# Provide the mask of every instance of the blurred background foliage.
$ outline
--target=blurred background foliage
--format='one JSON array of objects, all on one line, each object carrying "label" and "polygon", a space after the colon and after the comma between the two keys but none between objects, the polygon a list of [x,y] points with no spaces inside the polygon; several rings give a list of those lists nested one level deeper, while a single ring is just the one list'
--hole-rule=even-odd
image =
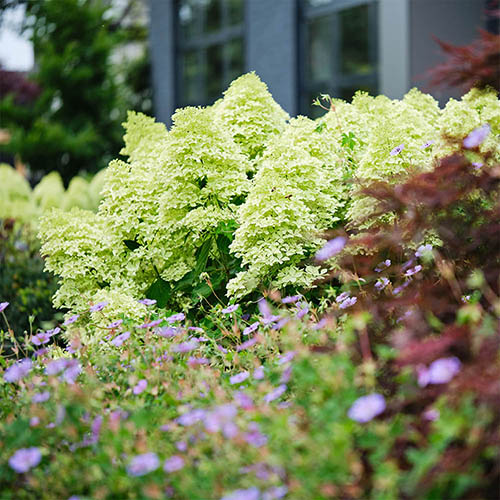
[{"label": "blurred background foliage", "polygon": [[25,5],[26,14],[22,30],[29,36],[35,51],[36,67],[28,79],[4,71],[1,79],[5,81],[0,88],[0,128],[7,130],[11,137],[0,148],[4,154],[18,155],[29,168],[32,183],[37,182],[44,173],[58,171],[66,186],[74,175],[80,172],[96,172],[119,154],[122,131],[121,124],[128,108],[151,113],[151,97],[148,56],[145,47],[147,28],[144,17],[135,13],[144,6],[141,0],[122,2],[107,0],[63,0],[43,2],[36,0],[0,0],[0,18],[2,12],[20,5]]}]

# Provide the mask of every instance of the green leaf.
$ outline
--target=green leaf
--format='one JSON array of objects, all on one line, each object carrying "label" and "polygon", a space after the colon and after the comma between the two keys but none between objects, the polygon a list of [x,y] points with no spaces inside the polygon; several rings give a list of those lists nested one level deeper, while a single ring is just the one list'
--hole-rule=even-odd
[{"label": "green leaf", "polygon": [[158,307],[162,308],[165,307],[172,294],[172,288],[170,284],[165,280],[161,278],[156,279],[146,291],[146,297],[150,299],[156,299]]},{"label": "green leaf", "polygon": [[200,275],[206,267],[209,255],[210,250],[212,245],[212,237],[209,237],[202,245],[197,251],[196,257],[197,259],[196,266],[194,270],[196,277]]},{"label": "green leaf", "polygon": [[133,251],[141,246],[137,241],[133,240],[123,240],[123,242],[128,249],[132,251]]}]

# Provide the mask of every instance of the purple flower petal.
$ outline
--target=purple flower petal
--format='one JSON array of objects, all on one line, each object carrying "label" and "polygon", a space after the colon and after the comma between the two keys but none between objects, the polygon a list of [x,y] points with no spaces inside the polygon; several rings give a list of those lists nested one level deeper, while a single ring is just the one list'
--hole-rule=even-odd
[{"label": "purple flower petal", "polygon": [[4,374],[4,380],[7,382],[16,382],[28,375],[31,370],[32,366],[32,361],[27,358],[18,361],[12,365],[8,367]]},{"label": "purple flower petal", "polygon": [[243,350],[245,350],[253,346],[259,342],[259,340],[258,336],[256,336],[244,342],[236,347],[236,351],[239,352]]},{"label": "purple flower petal", "polygon": [[146,388],[147,386],[147,382],[145,379],[141,379],[135,386],[133,389],[133,394],[138,395],[142,393]]},{"label": "purple flower petal", "polygon": [[246,489],[239,489],[232,492],[228,494],[221,498],[221,500],[259,500],[260,495],[260,491],[257,487],[253,487]]},{"label": "purple flower petal", "polygon": [[244,371],[232,376],[231,376],[229,380],[231,385],[238,384],[246,380],[249,376],[249,372],[245,371]]},{"label": "purple flower petal", "polygon": [[173,455],[173,456],[165,460],[163,468],[164,472],[171,473],[182,469],[185,465],[184,460],[181,456],[177,455]]},{"label": "purple flower petal", "polygon": [[222,313],[227,314],[233,313],[234,312],[239,308],[239,304],[233,304],[235,305],[231,305],[224,309],[222,309]]},{"label": "purple flower petal", "polygon": [[158,302],[154,299],[153,299],[143,298],[145,299],[141,299],[137,301],[142,304],[147,306],[151,306],[157,303]]},{"label": "purple flower petal", "polygon": [[394,148],[390,153],[391,156],[395,156],[401,153],[405,146],[404,144],[400,144],[400,145]]},{"label": "purple flower petal", "polygon": [[77,314],[75,315],[73,315],[67,319],[66,320],[63,324],[66,326],[67,326],[75,322],[79,319],[79,315]]},{"label": "purple flower petal", "polygon": [[135,477],[144,475],[155,470],[159,467],[160,463],[158,456],[155,453],[149,452],[137,456],[132,459],[127,467],[127,471],[128,475]]},{"label": "purple flower petal", "polygon": [[122,324],[123,322],[122,318],[111,323],[107,326],[107,328],[112,329],[116,328]]},{"label": "purple flower petal", "polygon": [[315,258],[319,261],[324,261],[329,259],[337,254],[342,251],[345,246],[348,240],[344,237],[340,236],[328,241],[316,254]]},{"label": "purple flower petal", "polygon": [[286,392],[287,388],[286,384],[281,384],[276,388],[272,391],[267,394],[264,398],[265,402],[269,403],[277,399],[283,394]]},{"label": "purple flower petal", "polygon": [[183,313],[178,313],[165,318],[167,322],[171,323],[183,321],[185,318],[185,314]]},{"label": "purple flower petal", "polygon": [[9,305],[9,302],[1,302],[0,305],[0,313],[4,311]]},{"label": "purple flower petal", "polygon": [[435,141],[433,140],[431,140],[427,142],[420,147],[420,149],[426,149],[435,143]]},{"label": "purple flower petal", "polygon": [[349,409],[348,414],[349,418],[358,422],[363,423],[367,422],[383,412],[386,407],[385,398],[379,394],[376,393],[358,398]]},{"label": "purple flower petal", "polygon": [[250,334],[257,330],[259,326],[259,322],[255,322],[245,328],[242,333],[245,336]]},{"label": "purple flower petal", "polygon": [[127,331],[117,336],[111,340],[111,344],[117,347],[121,346],[130,336],[130,332]]},{"label": "purple flower petal", "polygon": [[468,149],[472,149],[478,147],[486,138],[489,134],[491,130],[490,124],[485,124],[475,129],[471,132],[469,134],[463,141],[463,146]]},{"label": "purple flower petal", "polygon": [[91,312],[96,312],[100,311],[106,307],[109,303],[110,302],[104,301],[99,303],[98,303],[90,307],[89,310]]},{"label": "purple flower petal", "polygon": [[15,472],[20,473],[25,473],[30,469],[36,466],[40,463],[42,457],[41,453],[37,447],[32,447],[28,448],[23,448],[16,451],[9,459],[9,465]]},{"label": "purple flower petal", "polygon": [[281,302],[285,304],[294,303],[300,300],[301,299],[301,295],[296,295],[292,296],[289,296],[282,298]]}]

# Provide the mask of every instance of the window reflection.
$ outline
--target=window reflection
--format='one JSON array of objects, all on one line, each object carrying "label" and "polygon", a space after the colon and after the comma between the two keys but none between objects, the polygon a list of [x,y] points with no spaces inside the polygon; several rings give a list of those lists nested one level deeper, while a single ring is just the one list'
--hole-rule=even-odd
[{"label": "window reflection", "polygon": [[304,0],[302,30],[304,69],[301,85],[301,104],[302,112],[312,117],[322,114],[321,110],[311,104],[321,94],[327,93],[334,97],[350,100],[357,90],[364,90],[376,95],[378,86],[377,75],[377,18],[377,0],[367,0],[362,4],[358,0],[337,2],[329,0]]}]

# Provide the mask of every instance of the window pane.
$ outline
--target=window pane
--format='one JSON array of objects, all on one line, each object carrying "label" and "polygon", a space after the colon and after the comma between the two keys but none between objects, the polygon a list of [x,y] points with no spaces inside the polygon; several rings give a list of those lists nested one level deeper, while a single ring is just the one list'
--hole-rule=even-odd
[{"label": "window pane", "polygon": [[203,83],[206,78],[206,67],[203,63],[204,60],[202,52],[198,51],[187,51],[182,55],[181,64],[182,77],[181,81],[182,85],[181,91],[182,99],[182,105],[191,104],[202,104],[204,100],[204,96],[199,92],[203,87]]},{"label": "window pane", "polygon": [[308,78],[314,82],[323,81],[328,82],[333,76],[334,72],[332,52],[333,48],[333,35],[332,31],[333,21],[333,16],[326,16],[312,19],[309,23],[308,30],[309,37],[308,50]]},{"label": "window pane", "polygon": [[356,92],[356,91],[360,90],[368,92],[371,95],[375,95],[377,94],[376,90],[375,85],[369,86],[371,85],[361,85],[357,86],[353,86],[345,87],[340,88],[339,95],[337,96],[333,96],[351,102],[352,98]]},{"label": "window pane", "polygon": [[321,6],[327,4],[333,3],[333,0],[307,0],[306,2],[308,6],[313,7]]},{"label": "window pane", "polygon": [[216,100],[221,97],[224,88],[223,69],[223,45],[213,45],[207,49],[207,61],[208,73],[206,83],[208,104],[212,104]]},{"label": "window pane", "polygon": [[240,76],[244,73],[244,53],[243,40],[240,38],[232,40],[228,43],[226,48],[226,52],[228,59],[228,76],[227,74],[224,87],[226,87],[236,78]]},{"label": "window pane", "polygon": [[341,71],[345,74],[366,74],[374,71],[374,67],[370,59],[370,39],[369,8],[368,4],[344,10],[339,13],[340,23],[340,39]]},{"label": "window pane", "polygon": [[228,14],[228,20],[230,26],[242,23],[244,19],[244,0],[224,0],[227,6]]},{"label": "window pane", "polygon": [[222,20],[220,0],[206,0],[205,26],[205,31],[208,33],[212,33],[217,31],[222,28]]}]

